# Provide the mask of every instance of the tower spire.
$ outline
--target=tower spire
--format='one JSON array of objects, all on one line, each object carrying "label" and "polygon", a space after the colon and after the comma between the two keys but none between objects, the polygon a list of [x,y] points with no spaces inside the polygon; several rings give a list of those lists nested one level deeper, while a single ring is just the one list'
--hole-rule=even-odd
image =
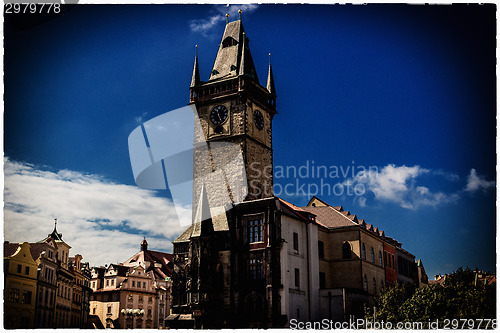
[{"label": "tower spire", "polygon": [[241,9],[238,11],[239,15],[239,19],[241,22],[241,16],[242,10]]},{"label": "tower spire", "polygon": [[193,87],[200,84],[200,79],[198,63],[197,51],[198,45],[196,45],[195,58],[194,66],[193,71],[191,83],[190,87]]},{"label": "tower spire", "polygon": [[229,22],[229,15],[227,12],[226,17],[226,24],[230,23]]},{"label": "tower spire", "polygon": [[271,61],[271,53],[269,53],[269,66],[267,84],[267,89],[272,95],[276,95],[274,81],[272,70]]}]

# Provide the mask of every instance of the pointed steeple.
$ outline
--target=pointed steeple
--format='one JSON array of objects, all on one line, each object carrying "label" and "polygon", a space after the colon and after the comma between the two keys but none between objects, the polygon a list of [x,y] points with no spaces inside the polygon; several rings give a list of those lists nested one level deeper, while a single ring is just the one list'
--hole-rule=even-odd
[{"label": "pointed steeple", "polygon": [[57,219],[54,219],[54,229],[51,234],[47,235],[55,240],[58,241],[63,241],[62,238],[62,233],[58,233],[57,230]]},{"label": "pointed steeple", "polygon": [[196,45],[195,60],[194,65],[192,78],[190,87],[193,87],[200,84],[200,79],[198,63],[197,50],[198,45]]},{"label": "pointed steeple", "polygon": [[269,66],[267,84],[267,88],[268,92],[272,94],[272,95],[276,95],[274,81],[272,70],[271,61],[271,53],[269,53]]},{"label": "pointed steeple", "polygon": [[257,74],[248,45],[248,39],[245,35],[241,19],[236,21],[229,22],[226,26],[212,70],[208,82],[220,79],[234,78],[240,75],[248,75],[258,82]]},{"label": "pointed steeple", "polygon": [[141,243],[141,251],[147,251],[148,244],[145,237],[144,236],[144,240]]},{"label": "pointed steeple", "polygon": [[206,236],[213,232],[213,227],[212,218],[210,210],[210,206],[208,201],[208,197],[205,186],[205,184],[203,181],[199,200],[194,220],[193,231],[191,237],[197,237]]}]

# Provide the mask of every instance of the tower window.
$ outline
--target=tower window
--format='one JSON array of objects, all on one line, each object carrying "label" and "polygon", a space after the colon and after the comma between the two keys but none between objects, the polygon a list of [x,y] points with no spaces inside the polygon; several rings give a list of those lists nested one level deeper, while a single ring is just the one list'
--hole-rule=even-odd
[{"label": "tower window", "polygon": [[222,43],[222,48],[224,48],[236,45],[239,43],[233,38],[228,36],[229,37],[226,37]]},{"label": "tower window", "polygon": [[263,279],[263,258],[249,259],[250,280],[259,280]]},{"label": "tower window", "polygon": [[248,232],[249,238],[249,242],[251,243],[258,242],[262,242],[263,240],[263,222],[262,218],[255,218],[257,219],[253,219],[249,220]]}]

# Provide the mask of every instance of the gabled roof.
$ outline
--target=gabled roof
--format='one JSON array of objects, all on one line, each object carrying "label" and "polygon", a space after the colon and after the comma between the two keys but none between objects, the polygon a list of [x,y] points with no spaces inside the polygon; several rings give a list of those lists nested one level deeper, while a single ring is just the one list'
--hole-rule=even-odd
[{"label": "gabled roof", "polygon": [[346,227],[355,226],[359,225],[346,215],[345,212],[337,210],[333,207],[329,206],[321,206],[317,207],[311,206],[303,207],[303,209],[311,213],[316,215],[316,221],[321,225],[328,228]]},{"label": "gabled roof", "polygon": [[4,257],[9,257],[13,255],[17,250],[21,244],[15,243],[4,242]]},{"label": "gabled roof", "polygon": [[132,267],[136,267],[140,263],[147,263],[150,265],[146,265],[146,273],[152,272],[156,280],[157,279],[165,279],[172,275],[173,267],[173,254],[163,252],[147,250],[145,251],[140,251],[134,255],[122,264],[122,266],[128,269]]}]

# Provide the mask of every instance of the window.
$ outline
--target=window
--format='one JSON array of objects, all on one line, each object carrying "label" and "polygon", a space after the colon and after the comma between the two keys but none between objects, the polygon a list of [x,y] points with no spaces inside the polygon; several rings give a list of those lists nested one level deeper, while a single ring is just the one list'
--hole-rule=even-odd
[{"label": "window", "polygon": [[395,270],[396,269],[395,264],[394,255],[390,255],[392,256],[392,268]]},{"label": "window", "polygon": [[320,259],[324,259],[324,243],[322,241],[318,241],[318,255]]},{"label": "window", "polygon": [[377,291],[376,283],[376,279],[374,277],[373,280],[373,292],[376,293]]},{"label": "window", "polygon": [[[149,302],[152,302],[153,301],[153,297],[149,297]],[[161,299],[162,299],[162,298],[161,297]]]},{"label": "window", "polygon": [[298,252],[299,248],[298,239],[298,233],[294,232],[293,235],[293,249]]},{"label": "window", "polygon": [[30,271],[30,269],[27,265],[25,268],[25,275],[29,275]]},{"label": "window", "polygon": [[20,273],[22,272],[22,265],[19,265],[18,263],[17,268],[17,273],[21,274]]},{"label": "window", "polygon": [[255,219],[249,220],[249,225],[248,229],[249,235],[249,241],[250,243],[259,242],[263,241],[263,227],[262,218],[259,218]]},{"label": "window", "polygon": [[375,256],[373,247],[371,247],[371,259],[372,263],[375,263]]},{"label": "window", "polygon": [[143,302],[143,296],[139,296],[138,299],[139,302]]},{"label": "window", "polygon": [[31,304],[32,298],[32,291],[23,291],[21,303],[26,304]]},{"label": "window", "polygon": [[106,281],[106,286],[109,286],[109,282],[111,281],[107,280]]},{"label": "window", "polygon": [[295,287],[298,289],[300,289],[300,270],[297,268],[295,268]]},{"label": "window", "polygon": [[325,289],[326,287],[326,277],[324,272],[320,272],[319,275],[320,290],[321,289]]},{"label": "window", "polygon": [[143,282],[143,288],[146,288],[146,282]]},{"label": "window", "polygon": [[15,303],[19,303],[20,294],[20,290],[16,288],[11,288],[9,294],[9,302]]},{"label": "window", "polygon": [[388,252],[384,251],[384,266],[386,266],[386,268],[388,264],[387,261],[387,253]]},{"label": "window", "polygon": [[253,280],[259,280],[263,279],[263,260],[264,259],[260,258],[252,259],[250,259],[249,263],[250,275],[250,279]]},{"label": "window", "polygon": [[135,281],[132,281],[132,287],[135,287]]},{"label": "window", "polygon": [[223,42],[222,45],[223,43],[223,48],[225,48],[231,46],[237,45],[237,41],[233,38],[231,37],[226,37]]},{"label": "window", "polygon": [[95,316],[96,312],[96,308],[93,308],[93,313]]},{"label": "window", "polygon": [[111,314],[111,310],[112,308],[113,307],[109,306],[107,308],[107,313],[110,314]]},{"label": "window", "polygon": [[362,245],[362,259],[365,260],[366,260],[366,250],[364,242]]},{"label": "window", "polygon": [[368,290],[368,286],[367,279],[366,275],[364,275],[363,283],[363,287],[366,292]]},{"label": "window", "polygon": [[147,315],[150,316],[151,316],[152,312],[152,309],[150,308],[148,308]]},{"label": "window", "polygon": [[346,242],[343,243],[342,254],[343,252],[343,259],[350,259],[351,257],[351,248],[350,243],[346,241]]},{"label": "window", "polygon": [[111,286],[114,286],[114,280],[111,280]]},{"label": "window", "polygon": [[379,265],[382,266],[383,266],[383,263],[382,254],[379,250]]}]

